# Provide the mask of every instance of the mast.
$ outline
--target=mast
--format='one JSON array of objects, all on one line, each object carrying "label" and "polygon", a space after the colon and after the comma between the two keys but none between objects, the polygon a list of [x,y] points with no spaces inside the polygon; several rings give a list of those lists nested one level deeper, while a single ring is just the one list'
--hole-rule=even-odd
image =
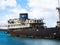
[{"label": "mast", "polygon": [[60,27],[60,0],[58,0],[58,5],[57,9],[59,14],[59,21],[57,21],[57,27]]}]

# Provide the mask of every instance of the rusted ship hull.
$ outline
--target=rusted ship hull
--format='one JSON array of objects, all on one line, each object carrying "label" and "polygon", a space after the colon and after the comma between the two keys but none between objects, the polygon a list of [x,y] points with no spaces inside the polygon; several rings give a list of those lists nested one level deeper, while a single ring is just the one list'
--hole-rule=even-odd
[{"label": "rusted ship hull", "polygon": [[40,29],[26,29],[20,30],[22,29],[18,30],[10,30],[9,33],[13,36],[20,36],[29,37],[33,37],[46,38],[60,38],[60,28],[48,28],[44,29],[46,28],[42,28]]}]

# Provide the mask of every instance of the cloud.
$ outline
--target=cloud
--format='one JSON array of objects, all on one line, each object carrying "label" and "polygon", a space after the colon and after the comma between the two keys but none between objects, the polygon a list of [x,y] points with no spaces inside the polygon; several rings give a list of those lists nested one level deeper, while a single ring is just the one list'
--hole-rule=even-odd
[{"label": "cloud", "polygon": [[[27,5],[29,6],[27,7],[28,8],[28,11],[27,10],[26,8],[23,8],[21,7],[21,4],[17,4],[17,2],[16,2],[17,0],[0,0],[0,10],[4,10],[5,11],[5,10],[9,12],[8,14],[4,14],[4,16],[5,17],[4,20],[2,22],[7,22],[8,19],[10,19],[10,18],[13,19],[13,18],[19,18],[19,13],[24,13],[24,12],[28,12],[29,13],[29,18],[37,18],[37,19],[44,18],[44,21],[49,28],[50,26],[55,26],[56,25],[57,18],[58,18],[57,11],[56,11],[56,7],[57,7],[57,0],[28,0]],[[8,9],[6,7],[8,6],[8,7],[13,7],[13,8],[8,8]],[[4,21],[4,20],[6,20]],[[4,12],[3,12],[4,13]],[[1,22],[1,21],[0,22]]]},{"label": "cloud", "polygon": [[[0,19],[0,23],[2,23],[2,24],[7,24],[7,22],[9,19],[13,19],[13,18],[19,18],[19,13],[21,13],[21,12],[27,12],[26,9],[21,8],[21,5],[20,4],[17,4],[16,0],[0,0],[0,9],[2,11],[3,10],[3,12],[2,13],[4,13],[3,15],[3,17],[0,16],[2,18]],[[9,8],[7,9],[7,7]],[[5,11],[6,13],[4,13]],[[6,14],[6,13],[8,13]],[[13,7],[13,8],[12,7]]]},{"label": "cloud", "polygon": [[[56,7],[57,7],[57,0],[28,0],[28,5],[31,9],[30,9],[30,12],[29,15],[31,18],[44,18],[44,20],[46,24],[49,28],[50,26],[52,27],[52,26],[56,26],[56,21],[57,21],[57,18],[59,18],[57,17],[57,11],[56,11]],[[54,21],[52,22],[52,21]],[[52,24],[51,24],[52,23]]]},{"label": "cloud", "polygon": [[5,6],[16,7],[17,5],[16,0],[0,0],[0,9],[5,9],[7,7]]},{"label": "cloud", "polygon": [[28,3],[29,7],[35,7],[33,8],[40,7],[38,8],[42,7],[51,8],[49,9],[54,8],[56,7],[53,7],[57,5],[57,0],[27,0],[29,1],[29,5]]},{"label": "cloud", "polygon": [[[44,16],[43,14],[45,13],[46,14],[52,13],[49,11],[54,11],[52,12],[56,11],[57,4],[56,0],[51,1],[53,0],[27,0],[29,1],[28,6],[31,7],[31,10],[30,10],[32,14],[35,13],[38,15],[41,14]],[[48,16],[49,16],[49,15],[48,14]]]},{"label": "cloud", "polygon": [[[7,6],[9,6],[9,7],[14,7],[14,8],[17,7],[17,3],[16,3],[16,0],[0,0],[0,9],[2,11],[3,10],[2,14],[1,14],[3,17],[0,16],[1,18],[0,18],[0,22],[1,24],[5,24],[6,23],[7,24],[7,20],[12,17],[12,16],[5,14],[5,11],[7,13],[8,10],[6,9]],[[15,16],[15,15],[13,17]],[[3,15],[2,14],[3,14]],[[8,18],[7,18],[8,17]]]}]

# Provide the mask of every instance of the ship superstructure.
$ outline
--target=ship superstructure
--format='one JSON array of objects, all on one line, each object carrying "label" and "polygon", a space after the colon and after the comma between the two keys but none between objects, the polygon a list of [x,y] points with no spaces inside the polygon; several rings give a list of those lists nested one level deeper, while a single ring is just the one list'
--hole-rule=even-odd
[{"label": "ship superstructure", "polygon": [[15,29],[28,28],[34,28],[38,29],[39,28],[43,28],[44,26],[44,24],[43,19],[29,19],[28,17],[28,13],[20,13],[20,18],[14,19],[10,19],[8,22],[8,29]]}]

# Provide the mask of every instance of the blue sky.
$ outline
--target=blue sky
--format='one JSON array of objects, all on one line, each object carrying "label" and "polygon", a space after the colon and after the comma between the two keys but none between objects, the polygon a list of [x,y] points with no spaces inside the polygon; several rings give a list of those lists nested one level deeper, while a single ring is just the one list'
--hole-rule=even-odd
[{"label": "blue sky", "polygon": [[19,13],[21,13],[25,12],[29,14],[29,18],[34,19],[36,18],[37,19],[43,18],[45,23],[47,23],[45,25],[49,27],[53,27],[57,25],[57,23],[56,23],[58,19],[58,10],[57,12],[56,8],[58,5],[58,0],[0,0],[0,24],[9,24],[6,22],[10,19],[17,18],[19,18]]}]

